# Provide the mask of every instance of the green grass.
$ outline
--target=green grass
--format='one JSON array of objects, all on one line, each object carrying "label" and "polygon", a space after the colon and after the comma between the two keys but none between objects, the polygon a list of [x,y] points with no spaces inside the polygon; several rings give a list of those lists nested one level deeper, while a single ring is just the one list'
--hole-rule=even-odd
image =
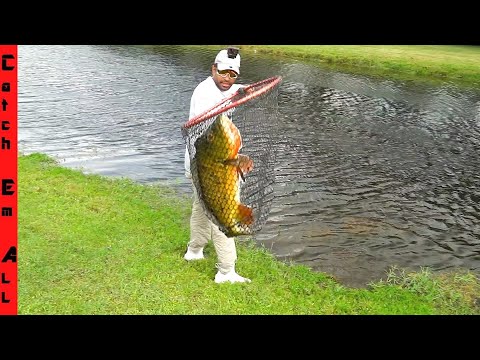
[{"label": "green grass", "polygon": [[168,189],[157,186],[141,185],[125,179],[116,179],[84,174],[80,171],[64,168],[45,155],[32,154],[27,156],[19,156],[18,167],[19,194],[18,259],[18,314],[289,314],[480,314],[480,281],[471,272],[435,274],[426,269],[415,274],[392,268],[387,280],[373,284],[367,289],[356,289],[345,287],[327,274],[314,272],[304,266],[284,263],[276,260],[266,249],[255,246],[251,240],[238,242],[238,271],[253,280],[251,284],[215,284],[213,280],[215,272],[215,253],[210,243],[205,250],[206,260],[189,263],[182,258],[189,236],[190,199],[183,197]]},{"label": "green grass", "polygon": [[[318,65],[331,67],[337,70],[360,74],[364,74],[392,79],[425,81],[430,82],[451,82],[463,86],[480,86],[480,46],[425,45],[241,45],[242,56],[247,57],[267,55],[271,56],[297,59]],[[221,49],[227,45],[210,45],[212,49]]]}]

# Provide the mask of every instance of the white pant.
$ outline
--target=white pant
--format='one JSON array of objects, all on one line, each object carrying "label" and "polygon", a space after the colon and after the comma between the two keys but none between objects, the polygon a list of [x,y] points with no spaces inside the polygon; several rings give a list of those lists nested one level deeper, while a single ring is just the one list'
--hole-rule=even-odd
[{"label": "white pant", "polygon": [[209,240],[212,240],[214,245],[218,260],[217,267],[220,272],[225,274],[234,268],[237,257],[235,241],[234,237],[229,238],[219,229],[217,225],[210,221],[205,214],[197,194],[195,186],[193,186],[193,199],[192,212],[190,220],[190,239],[188,246],[194,251],[198,250],[206,246]]}]

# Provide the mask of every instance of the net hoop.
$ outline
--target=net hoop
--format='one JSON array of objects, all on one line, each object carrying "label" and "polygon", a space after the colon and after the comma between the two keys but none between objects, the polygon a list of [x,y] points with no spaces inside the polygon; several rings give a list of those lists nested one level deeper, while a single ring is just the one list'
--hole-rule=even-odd
[{"label": "net hoop", "polygon": [[[282,80],[282,76],[275,76],[249,85],[244,87],[215,105],[210,109],[192,118],[185,123],[182,128],[186,129],[198,124],[230,109],[238,106],[269,91],[279,84]],[[257,88],[257,89],[245,95],[240,95],[245,91]],[[230,102],[233,98],[243,96],[234,102]]]}]

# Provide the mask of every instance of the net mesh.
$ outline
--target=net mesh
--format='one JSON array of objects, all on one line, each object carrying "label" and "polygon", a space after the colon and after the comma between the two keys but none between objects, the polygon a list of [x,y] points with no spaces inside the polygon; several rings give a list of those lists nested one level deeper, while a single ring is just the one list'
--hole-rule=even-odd
[{"label": "net mesh", "polygon": [[278,86],[282,79],[277,76],[247,86],[202,114],[191,119],[182,126],[182,134],[189,152],[192,180],[201,204],[208,218],[228,236],[251,235],[259,231],[267,220],[273,198],[275,151],[270,125],[273,119],[277,117],[278,107]]}]

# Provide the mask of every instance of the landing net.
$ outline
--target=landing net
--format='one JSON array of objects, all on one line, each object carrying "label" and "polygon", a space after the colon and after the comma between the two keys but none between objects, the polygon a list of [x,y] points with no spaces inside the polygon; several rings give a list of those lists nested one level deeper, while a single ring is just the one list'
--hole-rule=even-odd
[{"label": "landing net", "polygon": [[[250,235],[259,231],[267,220],[273,198],[275,154],[275,145],[271,130],[277,118],[278,108],[278,85],[283,81],[279,75],[250,85],[243,88],[205,112],[187,121],[181,128],[183,138],[189,151],[192,180],[207,217],[213,222],[228,236]],[[235,147],[235,138],[225,125],[225,119],[219,119],[223,113],[231,119],[241,135],[242,145],[237,157],[232,155],[231,149]],[[253,169],[246,172],[244,166],[245,155],[253,161]]]}]

